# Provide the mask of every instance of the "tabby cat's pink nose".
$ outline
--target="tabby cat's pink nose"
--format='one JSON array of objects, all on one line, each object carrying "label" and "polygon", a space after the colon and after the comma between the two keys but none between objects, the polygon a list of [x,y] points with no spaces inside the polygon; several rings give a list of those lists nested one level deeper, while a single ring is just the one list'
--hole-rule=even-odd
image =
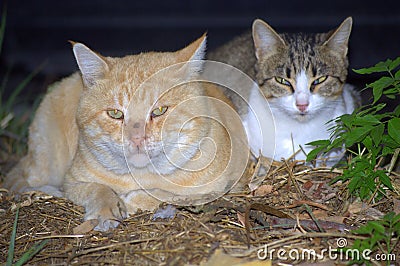
[{"label": "tabby cat's pink nose", "polygon": [[296,104],[297,107],[300,112],[305,112],[307,109],[308,108],[308,104]]}]

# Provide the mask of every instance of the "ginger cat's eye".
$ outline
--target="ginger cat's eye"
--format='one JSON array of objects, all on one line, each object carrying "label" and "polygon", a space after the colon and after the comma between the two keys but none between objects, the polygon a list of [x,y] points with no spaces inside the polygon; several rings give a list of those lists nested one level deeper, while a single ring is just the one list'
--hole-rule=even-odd
[{"label": "ginger cat's eye", "polygon": [[112,117],[111,118],[120,120],[124,118],[124,116],[123,112],[117,109],[112,109],[107,111],[108,116]]},{"label": "ginger cat's eye", "polygon": [[291,83],[287,80],[284,78],[279,77],[275,77],[275,80],[279,83],[286,86],[290,86],[291,88]]},{"label": "ginger cat's eye", "polygon": [[162,115],[167,111],[168,107],[166,106],[161,106],[157,108],[152,111],[151,116],[152,117],[154,118],[155,117],[161,116]]},{"label": "ginger cat's eye", "polygon": [[326,80],[328,76],[323,76],[313,81],[312,85],[317,85],[322,83]]}]

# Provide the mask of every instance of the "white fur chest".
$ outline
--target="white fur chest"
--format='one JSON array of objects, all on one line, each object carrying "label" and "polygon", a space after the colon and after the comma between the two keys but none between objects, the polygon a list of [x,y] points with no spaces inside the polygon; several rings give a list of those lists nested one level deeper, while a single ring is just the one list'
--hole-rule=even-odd
[{"label": "white fur chest", "polygon": [[295,159],[300,160],[304,160],[307,153],[313,148],[305,144],[312,141],[329,138],[329,133],[327,129],[331,126],[326,124],[329,120],[334,118],[332,115],[328,116],[330,114],[322,114],[309,121],[300,121],[291,117],[289,117],[285,114],[277,110],[272,109],[276,123],[275,124],[275,149],[274,160],[280,160],[283,158],[288,158],[291,156],[301,148],[301,150],[296,154]]},{"label": "white fur chest", "polygon": [[[253,153],[258,156],[260,150],[263,155],[267,157],[272,157],[276,160],[286,159],[290,157],[301,148],[303,148],[296,154],[295,159],[300,160],[304,160],[307,153],[314,148],[305,144],[316,140],[327,139],[331,136],[328,130],[333,124],[328,122],[339,116],[347,113],[351,113],[354,109],[353,99],[350,95],[351,86],[344,86],[343,95],[334,100],[321,99],[323,102],[324,107],[303,116],[292,114],[282,107],[282,101],[267,101],[258,90],[253,89],[249,101],[250,106],[252,111],[247,114],[243,121],[244,126],[248,135],[249,144]],[[327,157],[335,157],[330,164],[333,164],[340,160],[344,150],[337,150],[328,154]]]}]

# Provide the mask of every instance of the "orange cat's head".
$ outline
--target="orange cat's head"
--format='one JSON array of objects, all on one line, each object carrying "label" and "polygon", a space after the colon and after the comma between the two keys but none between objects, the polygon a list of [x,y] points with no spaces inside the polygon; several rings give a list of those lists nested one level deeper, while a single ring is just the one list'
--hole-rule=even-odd
[{"label": "orange cat's head", "polygon": [[80,69],[84,86],[76,116],[80,134],[80,145],[108,170],[120,174],[128,173],[127,162],[132,171],[150,169],[165,173],[172,173],[177,165],[184,165],[186,161],[191,160],[198,152],[200,142],[207,134],[209,126],[202,117],[193,118],[193,114],[208,111],[207,102],[201,98],[204,92],[201,86],[186,82],[198,74],[201,69],[206,46],[206,37],[205,35],[183,49],[175,52],[152,52],[118,58],[104,57],[80,43],[73,43],[73,51]]}]

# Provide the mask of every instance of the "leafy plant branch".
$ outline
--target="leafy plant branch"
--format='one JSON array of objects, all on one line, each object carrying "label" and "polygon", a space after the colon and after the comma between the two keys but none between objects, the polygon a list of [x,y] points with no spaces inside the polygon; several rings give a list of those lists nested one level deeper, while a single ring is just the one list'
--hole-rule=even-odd
[{"label": "leafy plant branch", "polygon": [[[393,111],[383,112],[387,104],[380,102],[383,96],[392,99],[397,99],[400,94],[400,57],[393,60],[389,59],[374,66],[357,70],[353,70],[357,73],[365,75],[375,73],[383,74],[384,75],[374,82],[367,85],[365,89],[372,89],[373,97],[373,102],[355,111],[351,114],[345,114],[335,119],[335,126],[331,128],[331,139],[314,141],[308,144],[316,147],[307,156],[308,161],[314,160],[317,156],[325,154],[332,149],[344,147],[350,152],[351,156],[347,163],[342,175],[331,181],[335,182],[340,180],[348,182],[348,187],[350,194],[358,196],[362,199],[370,198],[370,201],[376,197],[380,197],[384,196],[387,189],[394,190],[389,175],[393,168],[397,160],[400,147],[400,105],[396,107]],[[385,170],[380,166],[383,159],[390,156],[392,158],[389,169]]]}]

